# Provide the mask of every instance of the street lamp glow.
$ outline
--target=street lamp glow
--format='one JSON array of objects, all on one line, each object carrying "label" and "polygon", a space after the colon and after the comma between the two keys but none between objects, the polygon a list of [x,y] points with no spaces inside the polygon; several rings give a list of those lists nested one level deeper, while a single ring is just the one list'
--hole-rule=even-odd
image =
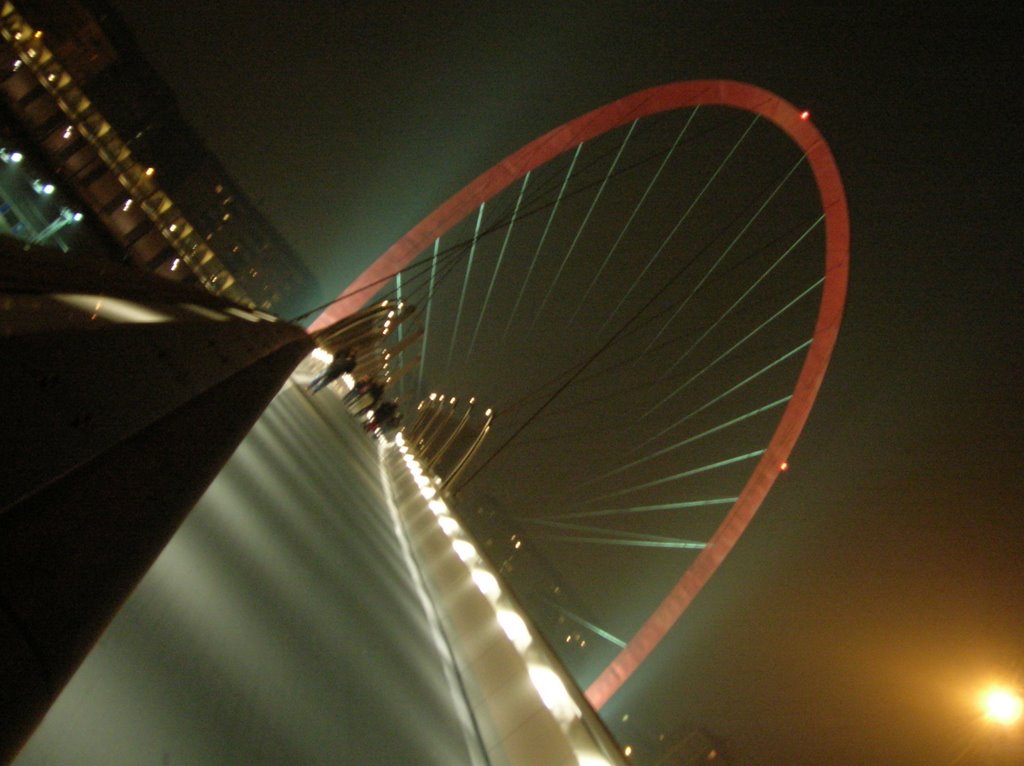
[{"label": "street lamp glow", "polygon": [[1024,713],[1024,701],[1019,693],[1007,687],[992,687],[983,693],[982,701],[985,717],[991,722],[1005,726],[1012,726],[1018,723]]}]

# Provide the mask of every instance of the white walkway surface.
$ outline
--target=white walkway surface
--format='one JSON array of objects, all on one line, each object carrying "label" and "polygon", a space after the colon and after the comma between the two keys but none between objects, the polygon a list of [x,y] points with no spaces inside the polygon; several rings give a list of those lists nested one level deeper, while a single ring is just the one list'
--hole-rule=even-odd
[{"label": "white walkway surface", "polygon": [[[279,394],[98,643],[15,763],[19,766],[103,766],[261,764],[415,764],[447,766],[481,763],[475,731],[452,681],[387,507],[375,444],[345,411],[332,391],[312,398],[291,382]],[[172,444],[167,450],[189,450],[188,444]]]}]

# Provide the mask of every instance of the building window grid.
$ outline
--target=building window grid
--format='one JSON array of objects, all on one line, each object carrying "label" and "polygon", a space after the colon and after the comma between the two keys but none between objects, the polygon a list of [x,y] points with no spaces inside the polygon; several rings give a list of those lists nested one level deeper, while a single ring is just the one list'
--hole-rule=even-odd
[{"label": "building window grid", "polygon": [[42,32],[28,25],[10,2],[4,2],[0,14],[0,32],[17,51],[21,60],[33,69],[39,83],[40,93],[48,91],[86,139],[95,146],[100,156],[179,254],[181,258],[211,292],[232,297],[240,302],[255,303],[237,284],[235,278],[219,261],[213,252],[199,239],[191,226],[182,226],[178,221],[184,219],[171,201],[131,157],[129,150],[42,42]]}]

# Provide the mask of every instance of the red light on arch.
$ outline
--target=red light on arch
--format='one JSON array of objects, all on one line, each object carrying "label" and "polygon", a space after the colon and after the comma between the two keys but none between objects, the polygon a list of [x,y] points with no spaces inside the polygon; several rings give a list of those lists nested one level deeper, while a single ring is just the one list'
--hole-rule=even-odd
[{"label": "red light on arch", "polygon": [[758,87],[734,81],[710,80],[673,83],[634,93],[562,125],[523,147],[471,182],[405,234],[347,288],[339,299],[310,325],[311,333],[358,311],[388,279],[408,265],[435,240],[483,204],[534,169],[575,146],[642,117],[694,106],[724,106],[757,114],[784,132],[803,152],[816,182],[825,218],[825,280],[814,334],[791,398],[766,449],[737,500],[700,554],[621,652],[586,690],[586,697],[597,710],[607,702],[657,646],[721,564],[752,519],[787,460],[808,416],[822,381],[837,338],[845,300],[849,266],[849,218],[845,192],[835,160],[825,140],[810,121],[809,111],[800,111],[779,96]]}]

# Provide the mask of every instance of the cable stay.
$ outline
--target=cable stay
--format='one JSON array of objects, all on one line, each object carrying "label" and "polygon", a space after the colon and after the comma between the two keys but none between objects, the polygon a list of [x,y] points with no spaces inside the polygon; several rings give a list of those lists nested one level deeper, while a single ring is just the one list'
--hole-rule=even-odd
[{"label": "cable stay", "polygon": [[626,647],[626,642],[561,605],[554,600],[544,595],[543,600],[553,607],[561,614],[599,637],[620,648]]},{"label": "cable stay", "polygon": [[[351,292],[343,294],[329,301],[315,306],[308,310],[289,319],[290,322],[300,322],[315,313],[322,311],[339,302],[389,282],[399,273],[403,273],[420,267],[421,262],[417,261],[406,268],[384,276]],[[516,220],[522,220],[557,204],[564,198],[568,198],[584,192],[598,183],[595,181],[566,193],[564,186],[557,200],[551,203],[545,203],[533,208],[528,209]],[[456,253],[461,253],[470,240],[464,240],[453,245],[440,253],[442,260]],[[482,231],[480,236],[485,237],[505,227],[511,221],[501,221]],[[661,152],[656,152],[621,171],[626,172],[654,157],[660,156]],[[595,164],[612,152],[606,152],[597,156],[590,164]],[[710,127],[704,130],[704,134],[712,132],[721,125]],[[581,143],[577,148],[576,156],[582,148]],[[543,192],[543,187],[536,191]],[[508,326],[504,332],[507,334]]]},{"label": "cable stay", "polygon": [[[685,273],[686,265],[671,278],[663,283],[657,291],[607,340],[580,364],[564,383],[549,396],[547,400],[500,445],[457,489],[462,490],[478,475],[526,428],[582,374],[592,363],[617,342],[644,313],[662,295]],[[740,341],[718,359],[723,358],[745,342]],[[805,292],[807,292],[824,282],[823,278]],[[762,326],[767,325],[772,319],[768,319]],[[757,333],[756,329],[747,338]],[[714,362],[704,370],[713,366]]]},{"label": "cable stay", "polygon": [[[397,322],[397,345],[400,350],[398,353],[398,358],[396,363],[399,370],[404,369],[404,353],[405,345],[403,342],[405,337],[404,328],[404,322]],[[402,298],[402,290],[401,273],[396,275],[396,299],[400,305],[403,303]],[[405,375],[398,376],[398,399],[403,399],[402,395],[405,387]]]},{"label": "cable stay", "polygon": [[[624,341],[656,321],[660,317],[672,310],[672,306],[668,305],[642,320],[638,321],[659,296],[668,290],[677,280],[681,278],[692,263],[692,260],[682,266],[670,279],[665,282],[651,299],[625,323],[613,337],[613,344]],[[545,390],[567,376],[578,373],[582,367],[590,363],[585,361],[576,363],[560,372],[503,408],[499,414],[508,414],[529,400],[542,395]],[[610,369],[617,367],[621,364],[616,361],[581,378],[577,382],[586,382],[604,374]],[[673,338],[663,341],[651,351],[677,344],[678,339]],[[654,386],[657,380],[649,380],[644,387]],[[747,257],[756,257],[756,252]]]},{"label": "cable stay", "polygon": [[528,331],[532,331],[538,317],[542,313],[570,258],[598,203],[601,198],[609,180],[612,176],[619,161],[637,125],[637,121],[633,121],[598,190],[593,199],[588,210],[580,224],[572,241],[564,256],[554,277],[549,284],[543,299],[534,314]]},{"label": "cable stay", "polygon": [[455,320],[452,332],[447,364],[450,367],[464,303],[465,296],[468,285],[473,263],[473,260],[479,236],[480,228],[484,213],[485,205],[482,203],[479,207],[474,236],[470,250],[461,293]]},{"label": "cable stay", "polygon": [[[619,397],[625,394],[652,388],[661,381],[654,376],[644,377],[643,382],[637,384],[633,383],[602,395],[583,400],[578,400],[567,403],[567,407],[577,410]],[[583,362],[577,362],[572,366],[561,371],[505,407],[499,414],[510,414],[525,403],[535,398],[545,395],[546,390],[573,373],[578,371]],[[579,385],[588,383],[622,367],[623,361],[613,361],[580,377],[575,381]],[[638,323],[621,335],[616,342],[621,343],[657,319],[659,315],[671,309],[667,308]],[[678,344],[681,338],[669,338],[658,345],[652,352]],[[547,419],[561,414],[548,410],[537,419]],[[684,333],[684,337],[689,337],[689,333]]]},{"label": "cable stay", "polygon": [[666,376],[672,372],[708,335],[738,307],[742,304],[751,293],[784,261],[790,253],[800,245],[804,240],[824,219],[824,215],[821,215],[808,227],[800,235],[753,283],[691,344],[689,348],[670,365],[665,372]]},{"label": "cable stay", "polygon": [[764,455],[765,449],[760,449],[733,457],[647,482],[593,497],[584,502],[594,502],[634,492],[721,468]]},{"label": "cable stay", "polygon": [[792,300],[717,357],[669,394],[644,413],[640,418],[646,418],[666,402],[677,395],[683,390],[711,369],[719,362],[745,343],[824,283],[824,277],[821,277]]},{"label": "cable stay", "polygon": [[598,537],[594,538],[569,535],[562,535],[546,533],[540,533],[535,536],[545,539],[587,544],[597,544],[632,547],[695,550],[701,550],[707,547],[707,543],[682,540],[673,541],[669,540],[662,541],[656,540],[634,540],[603,538]]},{"label": "cable stay", "polygon": [[643,269],[611,312],[598,332],[603,332],[642,278],[664,250],[682,225],[685,222],[741,145],[761,117],[755,115],[744,131],[697,195],[686,209],[660,245],[652,255]]},{"label": "cable stay", "polygon": [[580,309],[597,283],[602,273],[641,209],[676,149],[682,140],[697,113],[698,109],[691,110],[689,117],[670,148],[665,154],[662,161],[628,219],[618,235],[579,301],[576,309],[570,318],[569,323],[573,323],[578,314]]},{"label": "cable stay", "polygon": [[731,505],[737,501],[738,497],[725,497],[702,500],[682,501],[633,506],[620,508],[615,508],[559,514],[545,517],[552,520],[559,520],[585,518],[592,518],[643,513],[699,508],[727,505]]},{"label": "cable stay", "polygon": [[543,232],[534,253],[529,267],[520,287],[516,300],[510,313],[502,337],[502,342],[506,338],[512,322],[517,312],[524,293],[537,262],[538,257],[548,236],[550,229],[564,196],[575,166],[584,145],[580,143],[577,147],[569,166],[557,197],[552,207]]},{"label": "cable stay", "polygon": [[490,301],[496,280],[508,245],[510,240],[514,224],[518,218],[520,208],[531,174],[527,173],[524,177],[511,219],[509,221],[495,267],[483,303],[479,312],[476,325],[467,352],[467,358],[472,354],[479,331],[488,305]]},{"label": "cable stay", "polygon": [[529,418],[524,422],[459,486],[457,491],[461,491],[478,475],[525,429],[573,383],[575,379],[620,338],[643,313],[655,301],[669,288],[676,277],[668,281],[631,317],[604,343],[599,347],[581,364],[577,368],[561,386],[553,392]]},{"label": "cable stay", "polygon": [[642,457],[619,466],[596,477],[580,482],[579,487],[589,486],[603,480],[617,475],[651,460],[669,453],[733,426],[776,408],[788,402],[792,398],[791,394],[756,408],[720,424]]},{"label": "cable stay", "polygon": [[701,288],[771,202],[796,170],[803,164],[806,157],[802,155],[758,208],[719,256],[689,294],[679,305],[674,313],[658,332],[654,335],[645,351],[650,348]]},{"label": "cable stay", "polygon": [[[421,361],[426,359],[431,310],[435,287],[436,273],[438,254],[440,243],[440,237],[434,240],[433,254],[431,261],[430,277],[425,315],[423,340],[421,347]],[[418,371],[416,391],[418,399],[423,397],[423,374],[425,365],[421,362]]]},{"label": "cable stay", "polygon": [[[704,332],[682,356],[688,355],[696,346],[703,339],[735,309],[741,304],[744,300],[769,273],[807,237],[823,218],[819,217],[815,222],[811,223],[772,265],[746,290],[742,296],[713,323],[704,327]],[[666,378],[682,359],[682,357],[667,369],[669,370],[659,380],[647,379],[640,385],[631,385],[600,396],[581,401],[574,401],[567,405],[574,409],[579,409],[613,399],[624,394],[650,388]],[[619,339],[623,340],[657,320],[658,317],[672,308],[667,307],[635,325]],[[582,384],[599,377],[620,366],[621,362],[613,362],[578,379],[577,383]],[[651,349],[649,353],[658,351],[678,344],[680,338],[669,338]],[[517,403],[539,394],[550,383],[546,383],[526,396],[521,398]],[[544,417],[550,417],[556,414],[549,411]],[[756,252],[743,261],[757,256]],[[689,337],[690,333],[686,332],[682,336]],[[561,373],[557,379],[566,373]]]},{"label": "cable stay", "polygon": [[642,447],[675,428],[748,384],[810,346],[813,340],[809,339],[763,367],[689,413],[637,445],[634,450]]},{"label": "cable stay", "polygon": [[[645,547],[661,547],[694,550],[699,550],[706,547],[706,543],[698,541],[666,536],[612,529],[597,526],[576,524],[533,518],[519,518],[521,522],[554,529],[586,532],[599,536],[595,538],[588,538],[572,536],[567,536],[560,539],[569,539],[582,542],[592,542],[597,541],[625,545],[639,545]],[[541,534],[537,536],[548,536]]]}]

